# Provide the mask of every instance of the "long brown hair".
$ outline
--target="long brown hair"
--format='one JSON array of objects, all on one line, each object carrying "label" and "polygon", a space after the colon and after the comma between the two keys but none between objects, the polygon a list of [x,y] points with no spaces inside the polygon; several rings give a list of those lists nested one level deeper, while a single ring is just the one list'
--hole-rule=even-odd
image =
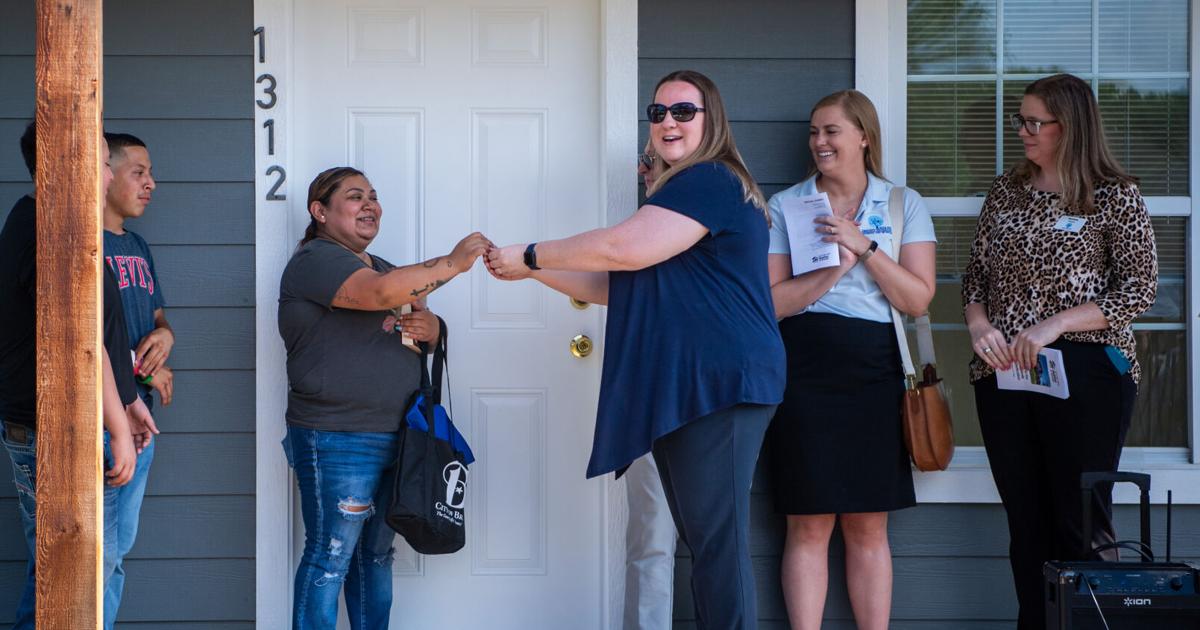
[{"label": "long brown hair", "polygon": [[[1094,213],[1094,192],[1097,185],[1112,182],[1137,183],[1118,163],[1108,147],[1096,98],[1088,83],[1070,74],[1056,74],[1035,81],[1026,87],[1024,94],[1039,97],[1060,126],[1062,134],[1056,149],[1055,160],[1064,208],[1077,208],[1083,214]],[[1024,159],[1013,168],[1018,181],[1029,182],[1041,171],[1031,160]]]},{"label": "long brown hair", "polygon": [[360,170],[347,166],[328,168],[316,176],[310,184],[308,191],[308,197],[306,207],[310,215],[310,222],[306,229],[303,237],[297,247],[301,247],[320,235],[320,223],[312,216],[311,209],[313,202],[319,202],[323,205],[328,206],[334,193],[345,179],[355,176],[366,176]]},{"label": "long brown hair", "polygon": [[[810,111],[810,120],[819,109],[834,106],[840,107],[847,119],[864,134],[867,144],[864,151],[864,166],[869,173],[881,179],[885,179],[882,167],[882,137],[880,124],[876,108],[866,95],[854,89],[849,89],[832,93],[819,100]],[[815,163],[810,167],[809,176],[815,175],[818,171]]]},{"label": "long brown hair", "polygon": [[715,84],[703,74],[689,70],[679,70],[666,75],[656,85],[654,93],[666,83],[676,81],[686,82],[697,88],[701,95],[704,109],[703,135],[700,144],[693,153],[673,165],[659,176],[654,185],[647,193],[648,197],[660,189],[676,174],[696,164],[706,162],[720,162],[730,169],[742,184],[744,200],[760,209],[769,222],[766,202],[737,149],[721,96]]}]

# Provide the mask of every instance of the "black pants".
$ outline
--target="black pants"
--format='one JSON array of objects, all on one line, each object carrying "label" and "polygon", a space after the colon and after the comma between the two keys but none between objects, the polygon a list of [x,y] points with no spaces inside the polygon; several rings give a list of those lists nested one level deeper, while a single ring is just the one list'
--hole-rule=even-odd
[{"label": "black pants", "polygon": [[702,630],[749,630],[756,627],[757,612],[754,577],[749,550],[749,527],[750,491],[756,464],[766,430],[776,406],[739,405],[697,419],[658,439],[652,448],[662,481],[667,501],[681,539],[691,549],[693,560],[691,584],[698,628]]},{"label": "black pants", "polygon": [[[1018,630],[1039,630],[1045,628],[1044,595],[1042,567],[1047,560],[1080,560],[1083,539],[1079,476],[1086,471],[1116,471],[1133,409],[1137,388],[1129,374],[1119,375],[1101,345],[1059,341],[1049,346],[1061,350],[1071,396],[1064,400],[1041,394],[998,390],[995,375],[975,383],[976,404],[989,463],[1007,516],[1010,539],[1010,559],[1019,606]],[[1114,539],[1111,517],[1111,486],[1097,491],[1092,507],[1093,540],[1096,544]]]}]

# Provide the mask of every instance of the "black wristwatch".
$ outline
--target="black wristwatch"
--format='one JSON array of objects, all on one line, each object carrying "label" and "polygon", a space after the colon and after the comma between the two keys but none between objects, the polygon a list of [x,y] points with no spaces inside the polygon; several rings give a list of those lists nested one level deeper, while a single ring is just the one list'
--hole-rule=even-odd
[{"label": "black wristwatch", "polygon": [[858,256],[858,262],[864,262],[878,249],[878,245],[877,241],[872,240],[869,246],[866,251]]},{"label": "black wristwatch", "polygon": [[530,243],[525,250],[524,255],[524,262],[527,267],[532,270],[539,270],[540,268],[537,264],[536,252],[535,249],[536,243]]}]

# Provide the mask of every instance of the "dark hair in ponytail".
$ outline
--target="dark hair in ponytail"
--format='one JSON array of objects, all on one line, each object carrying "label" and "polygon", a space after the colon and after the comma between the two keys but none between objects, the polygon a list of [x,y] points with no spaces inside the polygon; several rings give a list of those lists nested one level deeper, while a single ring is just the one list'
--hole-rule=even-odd
[{"label": "dark hair in ponytail", "polygon": [[[308,191],[308,198],[306,206],[307,211],[314,201],[319,202],[324,205],[328,206],[334,193],[345,179],[355,176],[366,176],[363,172],[352,167],[343,166],[330,168],[318,174],[310,184]],[[306,229],[303,237],[297,247],[302,247],[319,235],[320,224],[310,213],[310,222]]]}]

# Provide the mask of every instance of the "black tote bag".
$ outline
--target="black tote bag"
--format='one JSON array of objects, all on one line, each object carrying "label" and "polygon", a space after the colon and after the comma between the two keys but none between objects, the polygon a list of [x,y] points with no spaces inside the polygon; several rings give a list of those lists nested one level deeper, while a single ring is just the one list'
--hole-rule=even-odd
[{"label": "black tote bag", "polygon": [[386,523],[402,536],[415,551],[426,555],[454,553],[465,545],[465,504],[469,465],[473,460],[469,447],[459,434],[441,404],[441,380],[446,366],[447,328],[439,316],[440,337],[433,354],[434,377],[431,382],[427,361],[427,347],[422,343],[421,386],[415,395],[401,427],[392,500],[386,514]]}]

